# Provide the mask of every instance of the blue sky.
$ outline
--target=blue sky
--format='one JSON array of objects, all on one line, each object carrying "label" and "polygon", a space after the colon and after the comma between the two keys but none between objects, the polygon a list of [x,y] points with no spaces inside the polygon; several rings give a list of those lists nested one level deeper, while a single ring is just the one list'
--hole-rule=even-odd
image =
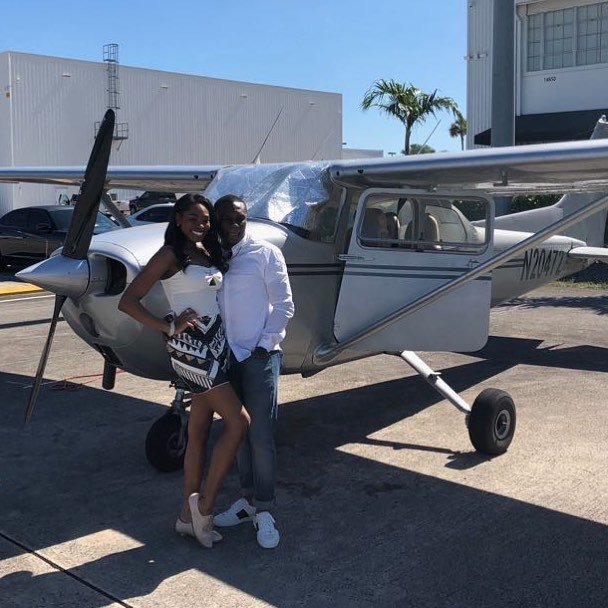
[{"label": "blue sky", "polygon": [[[403,147],[403,129],[398,121],[384,116],[374,109],[362,112],[360,103],[366,90],[376,79],[383,78],[409,82],[429,92],[437,88],[441,95],[452,97],[466,114],[466,0],[305,0],[260,0],[253,2],[174,0],[103,0],[91,3],[73,0],[8,0],[3,3],[0,24],[0,51],[10,50],[96,61],[102,61],[102,45],[112,42],[120,44],[120,64],[282,86],[337,92],[343,94],[343,138],[349,147],[382,149],[386,152],[399,152]],[[437,116],[441,121],[428,143],[437,150],[458,150],[460,143],[447,134],[452,116],[442,113]],[[412,141],[422,144],[437,122],[431,119],[415,132]]]}]

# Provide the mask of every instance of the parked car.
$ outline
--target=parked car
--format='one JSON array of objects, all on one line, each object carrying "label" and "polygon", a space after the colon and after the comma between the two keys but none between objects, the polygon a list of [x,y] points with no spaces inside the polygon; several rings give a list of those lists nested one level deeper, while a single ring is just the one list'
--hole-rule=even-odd
[{"label": "parked car", "polygon": [[[122,213],[127,213],[130,209],[128,200],[119,200],[116,192],[108,192],[109,198],[117,207]],[[72,194],[69,198],[66,193],[59,194],[58,203],[60,205],[65,205],[74,206],[78,200],[80,194]],[[100,208],[101,212],[110,217],[110,214],[102,203]]]},{"label": "parked car", "polygon": [[118,208],[123,214],[130,211],[130,201],[124,200],[119,199],[117,193],[113,192],[108,192],[109,196],[112,201]]},{"label": "parked car", "polygon": [[[10,264],[28,265],[47,258],[56,249],[62,246],[66,236],[74,210],[72,206],[52,205],[19,208],[9,212],[0,218],[0,268]],[[94,231],[94,235],[120,228],[104,215],[98,212]]]},{"label": "parked car", "polygon": [[175,193],[168,192],[146,191],[139,196],[129,201],[129,208],[131,215],[142,209],[155,204],[174,203],[176,202],[176,197]]},{"label": "parked car", "polygon": [[140,225],[152,223],[157,223],[168,222],[172,211],[174,207],[174,203],[167,203],[163,204],[158,204],[150,206],[134,213],[129,216],[129,220],[132,225]]}]

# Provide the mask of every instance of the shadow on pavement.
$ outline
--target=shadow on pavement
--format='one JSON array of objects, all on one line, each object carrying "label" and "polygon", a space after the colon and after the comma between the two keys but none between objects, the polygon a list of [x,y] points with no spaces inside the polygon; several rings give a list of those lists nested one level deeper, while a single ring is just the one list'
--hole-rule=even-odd
[{"label": "shadow on pavement", "polygon": [[586,345],[564,348],[557,346],[540,347],[544,340],[534,339],[491,336],[483,349],[474,353],[473,356],[490,360],[495,363],[511,362],[512,365],[521,364],[586,371],[595,371],[604,372],[608,371],[608,348]]},{"label": "shadow on pavement", "polygon": [[[607,598],[608,534],[604,525],[339,451],[347,443],[374,443],[367,438],[376,431],[426,409],[441,399],[415,376],[290,403],[281,407],[279,435],[281,545],[274,552],[259,549],[250,524],[226,531],[225,540],[210,551],[173,534],[171,527],[180,501],[181,474],[158,474],[144,461],[143,442],[149,426],[165,409],[152,403],[87,387],[66,396],[45,389],[31,427],[20,431],[24,392],[14,383],[30,383],[29,377],[0,373],[4,402],[4,423],[0,431],[0,453],[5,472],[0,502],[2,532],[39,551],[111,528],[136,541],[132,548],[99,557],[90,556],[75,543],[71,558],[84,551],[81,561],[70,572],[124,600],[150,594],[169,578],[194,568],[254,597],[276,606],[386,606],[445,607],[502,606],[601,607]],[[34,593],[45,593],[66,576],[59,572],[31,577],[24,569],[0,581],[0,592],[8,587],[15,606]],[[483,360],[444,370],[444,377],[457,391],[474,386],[514,364]],[[237,491],[235,476],[230,476],[219,503],[227,503]],[[191,601],[203,605],[214,603],[200,586]],[[460,456],[440,446],[429,446],[452,462]],[[90,606],[107,606],[107,599],[100,595]],[[419,449],[424,446],[394,444],[397,449]],[[466,462],[479,457],[472,453],[461,456]]]},{"label": "shadow on pavement", "polygon": [[513,299],[497,307],[499,309],[503,308],[515,309],[519,308],[523,309],[544,308],[548,307],[557,308],[572,308],[578,310],[588,310],[599,315],[604,315],[608,314],[608,299],[602,290],[597,296],[591,296],[585,295],[580,297],[572,296],[524,296]]}]

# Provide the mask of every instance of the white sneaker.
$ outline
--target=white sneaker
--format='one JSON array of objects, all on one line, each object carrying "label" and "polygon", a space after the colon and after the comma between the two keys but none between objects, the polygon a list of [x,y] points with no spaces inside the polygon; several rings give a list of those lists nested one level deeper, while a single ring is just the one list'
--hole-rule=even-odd
[{"label": "white sneaker", "polygon": [[[192,524],[192,522],[187,522],[183,521],[179,516],[175,524],[175,532],[183,536],[190,536],[194,538],[195,536]],[[212,532],[212,542],[220,542],[223,538],[221,534],[218,531],[214,530]]]},{"label": "white sneaker", "polygon": [[250,504],[245,498],[241,498],[232,504],[226,511],[214,516],[214,524],[219,527],[228,527],[240,524],[240,523],[252,520],[256,512],[256,508]]},{"label": "white sneaker", "polygon": [[259,545],[264,548],[271,549],[277,547],[281,536],[275,526],[275,521],[271,514],[265,510],[256,514],[253,519],[253,524],[257,531],[257,540]]}]

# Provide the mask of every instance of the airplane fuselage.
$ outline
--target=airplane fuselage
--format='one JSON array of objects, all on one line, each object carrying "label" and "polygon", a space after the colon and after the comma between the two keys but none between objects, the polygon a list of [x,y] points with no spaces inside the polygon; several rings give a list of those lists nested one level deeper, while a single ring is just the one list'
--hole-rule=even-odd
[{"label": "airplane fuselage", "polygon": [[[165,225],[156,224],[99,235],[93,239],[89,253],[91,277],[86,294],[76,300],[68,299],[62,311],[70,326],[82,339],[102,353],[107,360],[125,370],[144,377],[169,380],[173,377],[162,335],[144,327],[117,309],[118,301],[125,287],[143,267],[162,243]],[[284,373],[312,374],[323,368],[313,362],[313,354],[318,345],[334,341],[334,315],[344,271],[344,263],[337,260],[334,244],[309,241],[282,226],[268,221],[249,220],[249,230],[255,237],[270,241],[282,249],[287,263],[296,310],[283,345],[284,355]],[[537,288],[542,285],[582,269],[587,265],[586,261],[569,259],[567,253],[572,247],[585,244],[569,237],[556,236],[496,269],[492,274],[491,301],[494,305]],[[145,299],[145,305],[155,314],[162,316],[170,309],[161,285],[157,284]],[[494,234],[494,249],[499,252],[524,239],[528,233],[497,229]],[[332,361],[332,365],[376,353],[348,350]],[[404,339],[403,350],[409,348]]]}]

